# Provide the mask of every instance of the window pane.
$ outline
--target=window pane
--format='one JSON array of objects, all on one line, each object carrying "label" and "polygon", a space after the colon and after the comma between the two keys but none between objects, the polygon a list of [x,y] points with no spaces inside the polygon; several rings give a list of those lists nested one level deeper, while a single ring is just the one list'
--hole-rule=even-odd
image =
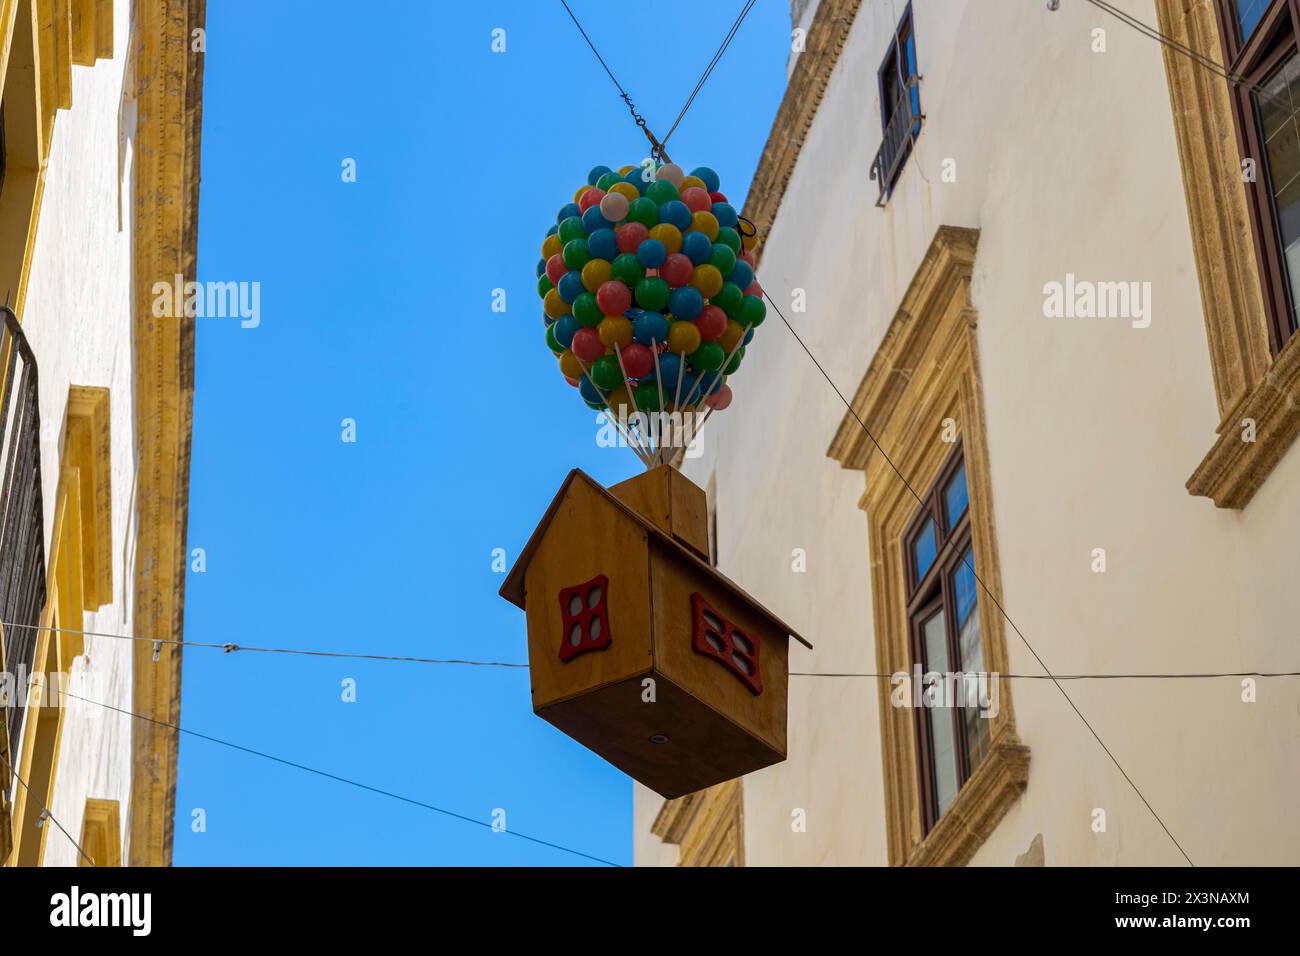
[{"label": "window pane", "polygon": [[1269,0],[1235,0],[1238,21],[1241,31],[1242,43],[1250,37],[1269,4]]},{"label": "window pane", "polygon": [[1300,108],[1300,57],[1292,53],[1265,83],[1263,89],[1254,95],[1265,145],[1269,189],[1273,203],[1292,302],[1291,323],[1295,326],[1294,304],[1300,300],[1300,129],[1297,125],[1297,112]]},{"label": "window pane", "polygon": [[[956,605],[955,611],[959,626],[958,646],[961,657],[961,671],[965,674],[982,674],[984,667],[980,620],[977,603],[978,582],[975,577],[973,552],[968,550],[953,575],[953,589]],[[959,689],[965,706],[961,713],[964,738],[970,769],[972,774],[987,753],[990,735],[988,719],[981,714],[980,692],[990,693],[987,677],[965,680]]]},{"label": "window pane", "polygon": [[[945,707],[934,707],[927,710],[930,752],[932,756],[933,776],[938,812],[941,816],[950,807],[959,787],[957,755],[951,708]],[[922,624],[923,669],[927,672],[938,672],[945,674],[952,670],[950,666],[945,618],[942,609]]]},{"label": "window pane", "polygon": [[935,560],[937,548],[934,519],[928,519],[921,529],[912,545],[914,564],[916,571],[916,583],[923,579]]},{"label": "window pane", "polygon": [[964,460],[944,490],[945,513],[949,531],[957,522],[966,510],[968,503],[968,498]]}]

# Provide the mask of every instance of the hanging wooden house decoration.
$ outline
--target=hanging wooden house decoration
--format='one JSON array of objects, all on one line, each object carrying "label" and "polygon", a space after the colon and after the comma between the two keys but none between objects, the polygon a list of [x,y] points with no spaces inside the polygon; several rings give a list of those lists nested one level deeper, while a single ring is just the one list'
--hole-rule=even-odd
[{"label": "hanging wooden house decoration", "polygon": [[806,641],[708,563],[708,534],[704,492],[666,464],[607,490],[580,470],[571,471],[499,592],[526,612],[534,712],[665,798],[675,798],[786,759],[788,640]]},{"label": "hanging wooden house decoration", "polygon": [[706,494],[668,464],[733,397],[726,379],[737,371],[767,309],[754,273],[755,230],[730,206],[714,171],[702,166],[688,175],[661,155],[637,167],[596,167],[546,234],[537,271],[548,345],[566,382],[613,427],[646,466],[647,473],[607,489],[577,469],[569,474],[499,593],[526,612],[534,710],[537,714],[666,798],[674,798],[759,769],[785,759],[789,639],[808,643],[710,564]]}]

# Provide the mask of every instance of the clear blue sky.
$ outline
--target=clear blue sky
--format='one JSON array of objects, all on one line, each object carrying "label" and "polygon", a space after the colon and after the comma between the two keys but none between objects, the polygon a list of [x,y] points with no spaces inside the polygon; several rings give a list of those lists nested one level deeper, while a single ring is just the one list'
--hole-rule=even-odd
[{"label": "clear blue sky", "polygon": [[[199,319],[188,547],[206,549],[207,572],[187,574],[185,636],[190,640],[418,656],[526,660],[524,615],[496,595],[503,578],[490,568],[493,547],[514,559],[568,470],[576,465],[609,484],[641,467],[629,450],[597,448],[594,416],[563,381],[546,347],[534,271],[545,230],[592,166],[636,163],[648,145],[557,0],[464,3],[221,0],[208,5],[198,279],[261,283],[261,325],[244,330],[236,319]],[[494,808],[505,808],[509,828],[630,865],[632,781],[531,713],[527,671],[336,660],[189,649],[184,658],[182,725],[489,822]],[[182,737],[174,861],[181,865],[569,865],[583,860],[191,737]],[[682,166],[711,165],[739,209],[784,89],[790,25],[786,0],[760,0],[670,144]],[[741,0],[659,0],[641,5],[569,0],[650,126],[664,133],[742,6]],[[491,53],[491,31],[506,29],[507,53]],[[357,680],[357,703],[341,702],[341,681]],[[356,159],[358,182],[341,182],[343,159]],[[356,444],[340,440],[344,417],[357,421]],[[507,313],[490,311],[496,287],[507,289]],[[206,813],[206,832],[191,831],[194,808]]]}]

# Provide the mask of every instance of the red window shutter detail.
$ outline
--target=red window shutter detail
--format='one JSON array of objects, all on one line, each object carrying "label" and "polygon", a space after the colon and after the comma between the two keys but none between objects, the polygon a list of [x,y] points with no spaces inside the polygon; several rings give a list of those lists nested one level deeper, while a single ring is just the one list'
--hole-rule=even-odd
[{"label": "red window shutter detail", "polygon": [[562,662],[566,662],[584,653],[606,649],[612,641],[607,612],[608,578],[604,575],[599,575],[585,583],[562,589],[558,595],[562,613],[562,633],[559,657]]},{"label": "red window shutter detail", "polygon": [[763,691],[759,659],[760,644],[757,640],[734,626],[705,601],[701,594],[695,592],[692,596],[693,618],[693,647],[696,652],[714,658],[734,674],[757,696]]}]

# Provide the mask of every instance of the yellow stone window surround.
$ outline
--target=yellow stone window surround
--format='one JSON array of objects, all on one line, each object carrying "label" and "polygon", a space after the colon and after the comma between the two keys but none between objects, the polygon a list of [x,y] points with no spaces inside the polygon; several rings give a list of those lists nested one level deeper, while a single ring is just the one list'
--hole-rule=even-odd
[{"label": "yellow stone window surround", "polygon": [[[913,665],[907,602],[908,570],[904,539],[921,503],[908,486],[922,496],[933,484],[959,440],[965,457],[974,563],[982,585],[978,602],[985,668],[991,675],[1010,672],[1003,619],[997,608],[1002,601],[976,340],[977,313],[970,300],[970,284],[979,234],[976,230],[943,226],[938,230],[827,452],[846,468],[864,471],[866,490],[859,504],[867,514],[877,670],[884,675],[910,671]],[[999,685],[1000,705],[990,724],[990,750],[928,833],[923,828],[917,728],[913,708],[893,706],[887,685],[879,694],[888,851],[890,865],[962,865],[968,862],[1027,786],[1030,753],[1017,736],[1010,686],[1004,681]],[[866,431],[878,441],[893,464],[887,461]]]},{"label": "yellow stone window surround", "polygon": [[[1162,46],[1218,406],[1217,439],[1185,484],[1192,494],[1209,497],[1221,508],[1245,508],[1300,432],[1300,335],[1294,335],[1275,356],[1272,351],[1242,163],[1227,81],[1188,57]],[[1219,64],[1224,60],[1214,0],[1155,0],[1160,31]]]}]

